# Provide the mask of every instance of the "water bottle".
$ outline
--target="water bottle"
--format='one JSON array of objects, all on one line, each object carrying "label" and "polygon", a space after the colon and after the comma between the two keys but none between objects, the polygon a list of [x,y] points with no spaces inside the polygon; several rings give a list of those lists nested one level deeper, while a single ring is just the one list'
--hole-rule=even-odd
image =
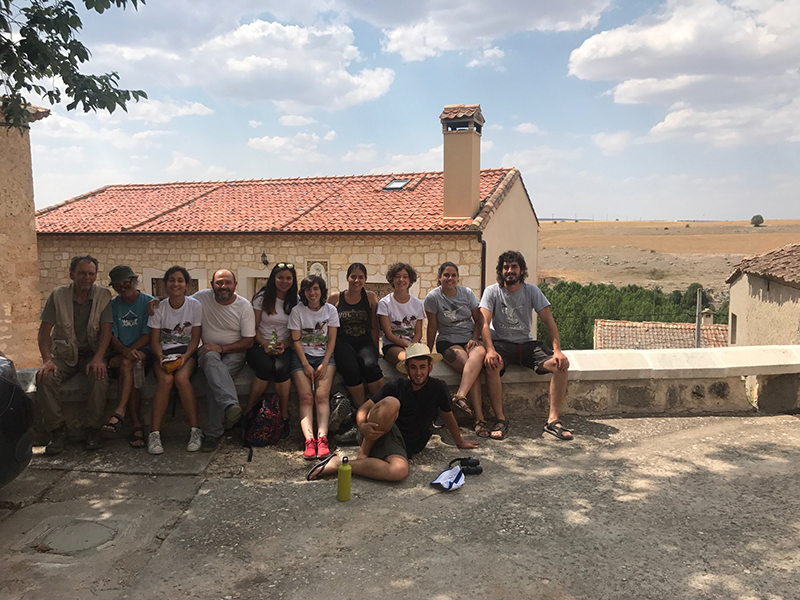
[{"label": "water bottle", "polygon": [[133,367],[133,384],[136,389],[141,389],[144,385],[145,376],[143,362],[138,360]]},{"label": "water bottle", "polygon": [[342,502],[350,500],[352,468],[348,461],[348,457],[344,457],[343,461],[338,470],[337,491],[337,500]]}]

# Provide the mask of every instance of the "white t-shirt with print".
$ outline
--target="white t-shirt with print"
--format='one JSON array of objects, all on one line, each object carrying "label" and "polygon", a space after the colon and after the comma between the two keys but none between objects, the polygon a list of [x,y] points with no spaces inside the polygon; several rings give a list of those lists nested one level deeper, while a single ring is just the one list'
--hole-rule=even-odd
[{"label": "white t-shirt with print", "polygon": [[259,295],[251,302],[254,309],[262,311],[258,329],[262,336],[268,343],[272,341],[283,341],[290,338],[288,326],[289,315],[284,312],[284,300],[277,298],[275,300],[275,307],[276,313],[269,315],[263,308],[263,295]]},{"label": "white t-shirt with print", "polygon": [[328,327],[334,327],[338,328],[340,324],[338,312],[335,306],[328,303],[323,304],[318,310],[315,311],[300,303],[293,308],[288,320],[288,328],[292,331],[301,331],[301,343],[304,353],[308,356],[321,357],[325,355],[328,342]]},{"label": "white t-shirt with print", "polygon": [[188,296],[180,307],[174,310],[167,299],[161,301],[153,316],[148,317],[148,325],[151,330],[158,329],[161,333],[160,338],[162,351],[167,354],[173,349],[183,346],[187,346],[191,340],[193,327],[202,326],[203,310],[200,302],[193,297]]},{"label": "white t-shirt with print", "polygon": [[[394,294],[390,294],[378,300],[377,313],[379,316],[384,315],[389,317],[392,333],[405,341],[410,342],[414,338],[416,331],[416,322],[425,319],[425,314],[422,301],[412,295],[407,303],[400,303],[394,298]],[[384,333],[383,338],[384,345],[389,345],[393,342],[388,341]]]}]

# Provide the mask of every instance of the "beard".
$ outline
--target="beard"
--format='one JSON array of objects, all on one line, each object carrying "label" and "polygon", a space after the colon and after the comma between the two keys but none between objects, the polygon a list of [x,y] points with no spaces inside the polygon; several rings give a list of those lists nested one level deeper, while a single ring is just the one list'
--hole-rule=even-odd
[{"label": "beard", "polygon": [[214,291],[215,299],[218,301],[226,301],[231,298],[233,294],[233,290],[221,289],[215,289]]},{"label": "beard", "polygon": [[504,277],[504,284],[507,285],[513,285],[519,282],[521,278],[521,276],[516,274],[510,273]]}]

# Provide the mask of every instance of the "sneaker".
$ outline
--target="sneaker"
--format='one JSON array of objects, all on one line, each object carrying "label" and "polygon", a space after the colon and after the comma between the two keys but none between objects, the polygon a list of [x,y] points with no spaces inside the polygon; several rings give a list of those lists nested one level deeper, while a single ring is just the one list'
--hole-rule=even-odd
[{"label": "sneaker", "polygon": [[148,453],[154,455],[159,455],[163,453],[164,449],[162,444],[160,435],[160,431],[152,431],[149,435],[148,441],[147,448]]},{"label": "sneaker", "polygon": [[103,443],[102,440],[101,430],[98,428],[86,428],[85,432],[86,436],[84,444],[85,449],[89,451],[93,451],[102,448]]},{"label": "sneaker", "polygon": [[315,439],[311,438],[305,440],[305,449],[303,454],[305,459],[310,460],[314,460],[317,456],[317,443]]},{"label": "sneaker", "polygon": [[282,428],[281,432],[280,439],[285,439],[289,437],[291,433],[291,430],[289,418],[287,418],[282,420]]},{"label": "sneaker", "polygon": [[347,396],[340,392],[336,392],[330,400],[331,408],[329,423],[329,429],[334,432],[338,430],[347,419],[352,415],[353,411],[351,403]]},{"label": "sneaker", "polygon": [[227,407],[224,414],[225,422],[225,428],[227,429],[231,428],[237,424],[241,418],[243,413],[240,405],[238,403],[232,404]]},{"label": "sneaker", "polygon": [[441,411],[437,416],[432,425],[433,425],[434,428],[439,429],[443,428],[445,424],[444,421],[443,417],[441,415]]},{"label": "sneaker", "polygon": [[198,428],[192,427],[189,440],[187,447],[187,451],[191,452],[195,452],[201,449],[203,438],[202,430]]},{"label": "sneaker", "polygon": [[327,458],[330,454],[327,436],[320,436],[317,442],[317,458],[322,459]]},{"label": "sneaker", "polygon": [[220,446],[221,437],[204,436],[202,441],[201,450],[203,452],[211,452],[216,450]]},{"label": "sneaker", "polygon": [[335,442],[339,445],[345,446],[349,446],[358,445],[358,427],[354,427],[341,434],[334,437]]},{"label": "sneaker", "polygon": [[68,441],[68,431],[65,423],[61,423],[51,434],[51,438],[45,449],[45,454],[52,456],[59,454],[63,451],[67,441]]}]

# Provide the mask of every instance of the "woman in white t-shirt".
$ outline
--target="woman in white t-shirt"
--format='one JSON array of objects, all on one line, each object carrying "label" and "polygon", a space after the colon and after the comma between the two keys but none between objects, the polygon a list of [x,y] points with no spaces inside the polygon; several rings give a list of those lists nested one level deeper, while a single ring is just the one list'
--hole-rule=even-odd
[{"label": "woman in white t-shirt", "polygon": [[[150,454],[162,454],[164,451],[160,435],[161,424],[168,404],[171,388],[175,385],[191,428],[187,451],[194,452],[200,449],[202,442],[202,432],[198,425],[196,396],[190,380],[196,365],[195,352],[201,339],[202,306],[198,300],[185,294],[190,277],[188,271],[180,266],[174,266],[167,270],[163,278],[168,296],[166,301],[160,302],[148,322],[151,332],[150,340],[158,383],[153,401],[152,416],[152,429],[148,439],[147,449]],[[175,370],[163,365],[177,355],[181,365]]]},{"label": "woman in white t-shirt", "polygon": [[288,326],[289,316],[292,310],[297,304],[297,295],[298,289],[294,264],[281,262],[274,267],[265,285],[254,297],[252,301],[256,323],[256,334],[253,346],[247,350],[246,361],[256,374],[253,378],[246,413],[255,405],[267,388],[269,380],[273,380],[275,389],[280,399],[280,406],[283,422],[281,439],[287,438],[290,434],[288,405],[291,383],[291,359],[294,353]]},{"label": "woman in white t-shirt", "polygon": [[417,273],[411,266],[405,263],[399,262],[390,266],[387,272],[386,278],[393,288],[393,293],[381,298],[378,303],[377,313],[381,329],[383,333],[383,354],[385,359],[394,365],[405,358],[405,349],[411,344],[421,340],[425,315],[422,302],[417,298],[410,295],[409,289],[417,279]]},{"label": "woman in white t-shirt", "polygon": [[[330,453],[327,435],[330,417],[329,394],[336,370],[333,355],[339,323],[338,310],[327,302],[327,285],[321,277],[309,274],[301,283],[299,294],[301,303],[294,307],[289,318],[288,327],[290,331],[295,351],[292,360],[292,378],[298,393],[301,428],[305,439],[304,456],[307,460],[329,457]],[[318,431],[315,438],[313,426],[315,408]]]}]

